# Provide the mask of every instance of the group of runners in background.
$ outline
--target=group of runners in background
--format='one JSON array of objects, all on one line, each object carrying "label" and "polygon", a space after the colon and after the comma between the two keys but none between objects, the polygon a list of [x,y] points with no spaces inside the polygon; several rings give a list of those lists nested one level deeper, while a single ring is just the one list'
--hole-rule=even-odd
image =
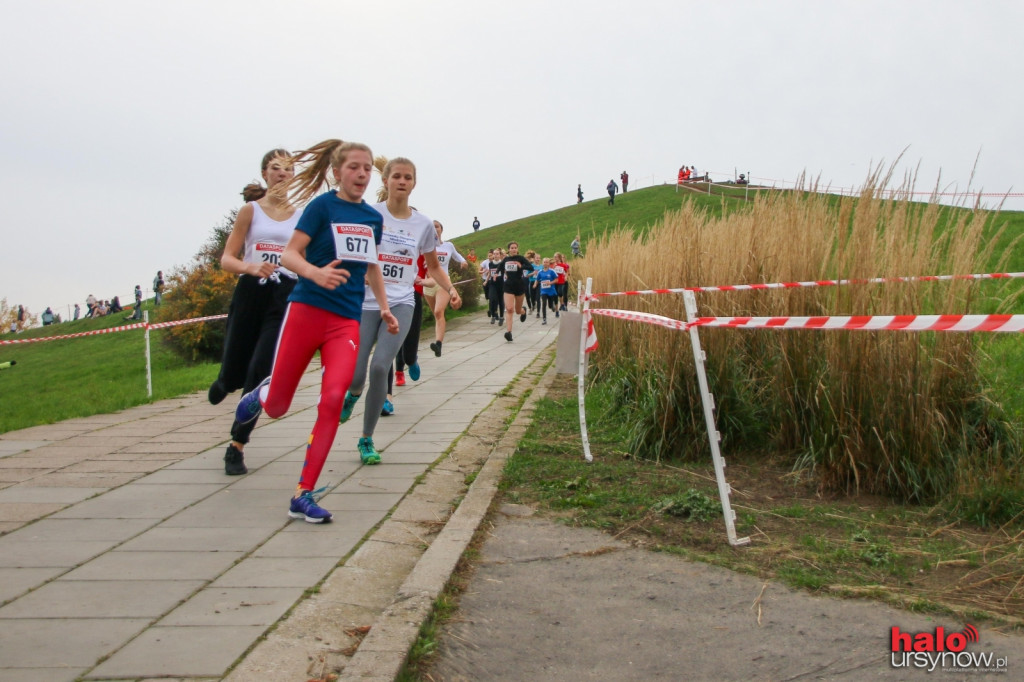
[{"label": "group of runners in background", "polygon": [[544,258],[534,250],[528,250],[523,256],[519,252],[519,243],[510,241],[506,249],[496,248],[489,251],[486,259],[481,262],[479,269],[488,306],[489,323],[507,327],[504,336],[509,343],[513,341],[512,331],[514,318],[517,314],[524,323],[530,311],[543,320],[542,324],[547,324],[547,311],[552,310],[556,319],[567,307],[569,265],[562,253],[556,252],[551,258]]}]

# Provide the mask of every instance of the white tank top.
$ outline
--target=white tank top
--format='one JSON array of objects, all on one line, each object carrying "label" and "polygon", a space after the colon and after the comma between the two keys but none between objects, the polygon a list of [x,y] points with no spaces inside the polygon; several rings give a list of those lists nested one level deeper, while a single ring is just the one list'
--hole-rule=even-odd
[{"label": "white tank top", "polygon": [[259,265],[265,262],[273,262],[277,267],[276,273],[297,280],[296,274],[281,265],[281,257],[285,247],[292,235],[302,213],[301,209],[295,211],[287,221],[277,221],[270,218],[256,202],[249,202],[253,207],[253,215],[245,241],[243,261]]}]

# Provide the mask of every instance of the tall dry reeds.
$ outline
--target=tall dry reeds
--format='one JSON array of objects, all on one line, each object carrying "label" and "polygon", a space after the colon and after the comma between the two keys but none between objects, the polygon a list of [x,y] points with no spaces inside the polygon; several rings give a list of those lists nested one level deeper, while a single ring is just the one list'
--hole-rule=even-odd
[{"label": "tall dry reeds", "polygon": [[[791,453],[795,466],[814,470],[824,490],[886,493],[904,499],[931,499],[954,488],[965,463],[1019,448],[980,388],[975,339],[966,334],[936,333],[704,329],[700,331],[725,448]],[[910,202],[914,179],[906,177],[896,192],[878,199],[878,190],[891,184],[891,176],[878,171],[869,178],[859,197],[839,199],[814,192],[774,192],[714,219],[690,204],[665,215],[663,224],[639,236],[624,228],[589,242],[586,261],[578,261],[578,276],[594,278],[596,292],[734,284],[969,273],[982,272],[991,257],[982,235],[988,216],[984,211]],[[633,428],[633,447],[645,457],[668,458],[707,452],[705,433],[688,335],[658,327],[594,316],[600,347],[593,359],[597,381],[614,381]],[[998,283],[962,281],[878,284],[697,294],[701,316],[774,316],[972,313],[981,296],[993,296]],[[638,310],[685,320],[681,295],[603,298],[599,306]]]}]

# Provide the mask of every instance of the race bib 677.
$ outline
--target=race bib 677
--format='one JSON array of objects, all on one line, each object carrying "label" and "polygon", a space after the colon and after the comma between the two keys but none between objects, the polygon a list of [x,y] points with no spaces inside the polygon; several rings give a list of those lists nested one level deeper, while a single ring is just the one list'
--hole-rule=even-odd
[{"label": "race bib 677", "polygon": [[377,261],[377,255],[374,234],[372,228],[366,225],[337,223],[332,223],[331,228],[335,241],[337,258],[343,260],[372,263]]}]

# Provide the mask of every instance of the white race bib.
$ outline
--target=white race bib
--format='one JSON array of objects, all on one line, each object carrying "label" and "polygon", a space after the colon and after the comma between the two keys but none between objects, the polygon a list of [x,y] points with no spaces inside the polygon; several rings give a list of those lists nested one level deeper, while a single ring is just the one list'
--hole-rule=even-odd
[{"label": "white race bib", "polygon": [[372,227],[365,225],[332,223],[332,232],[334,236],[336,245],[336,257],[341,260],[354,261],[366,263],[372,263],[377,261],[377,255],[374,235]]},{"label": "white race bib", "polygon": [[276,266],[281,266],[281,256],[284,250],[284,246],[271,242],[264,241],[262,242],[257,242],[254,246],[255,257],[258,263],[271,263]]},{"label": "white race bib", "polygon": [[546,280],[541,280],[541,290],[547,290],[551,288],[552,284],[551,280],[545,279]]},{"label": "white race bib", "polygon": [[449,254],[445,251],[438,249],[436,252],[437,257],[440,265],[443,270],[447,271],[449,258],[450,258]]},{"label": "white race bib", "polygon": [[381,268],[382,276],[385,283],[413,287],[417,273],[416,260],[418,253],[418,246],[415,240],[409,235],[395,231],[385,230],[381,241],[378,261]]}]

